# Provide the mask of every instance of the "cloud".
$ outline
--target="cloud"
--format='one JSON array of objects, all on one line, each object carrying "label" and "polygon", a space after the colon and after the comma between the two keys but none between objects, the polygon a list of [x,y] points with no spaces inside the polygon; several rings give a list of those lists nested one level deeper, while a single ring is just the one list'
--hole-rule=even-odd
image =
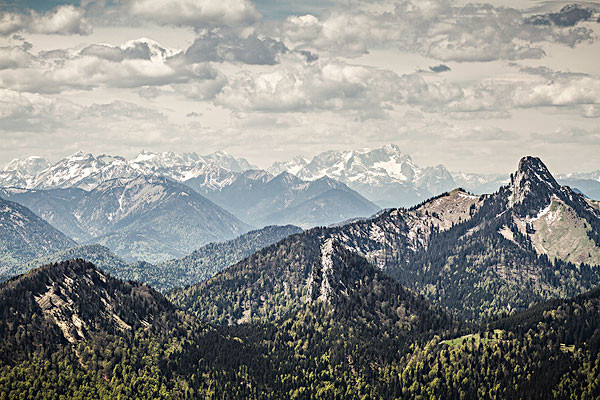
[{"label": "cloud", "polygon": [[281,54],[285,54],[288,50],[286,46],[281,42],[268,37],[264,38],[259,38],[256,34],[252,34],[246,37],[240,37],[230,31],[211,31],[196,39],[192,45],[185,51],[185,56],[188,61],[195,62],[206,62],[210,61],[219,62],[239,62],[247,64],[264,65],[273,65],[277,63]]},{"label": "cloud", "polygon": [[[495,7],[489,4],[470,4],[458,6],[447,0],[430,0],[426,1],[400,0],[394,5],[388,4],[384,12],[368,7],[354,8],[349,5],[344,8],[338,8],[321,18],[314,15],[290,16],[281,26],[279,34],[292,49],[312,50],[350,57],[366,54],[371,49],[399,48],[443,61],[482,62],[501,60],[539,59],[546,55],[542,45],[549,42],[565,44],[571,46],[594,40],[593,32],[587,27],[564,24],[533,24],[522,11],[504,7]],[[577,18],[566,12],[565,20],[571,21]]]},{"label": "cloud", "polygon": [[571,4],[565,6],[558,12],[532,16],[526,20],[528,22],[535,25],[554,25],[564,27],[572,27],[579,23],[590,19],[594,13],[592,9],[584,7],[578,4]]},{"label": "cloud", "polygon": [[330,16],[322,20],[313,15],[291,16],[283,23],[280,29],[280,35],[295,48],[299,50],[315,49],[340,55],[357,56],[368,53],[369,47],[376,46],[384,41],[390,30],[389,24],[371,15],[365,14],[346,14],[335,10]]},{"label": "cloud", "polygon": [[437,73],[446,72],[451,70],[451,68],[444,64],[438,64],[440,65],[428,67],[430,68],[428,69],[430,70]]},{"label": "cloud", "polygon": [[600,80],[596,78],[588,76],[583,77],[555,79],[548,81],[539,82],[526,86],[515,88],[512,99],[513,106],[525,108],[532,107],[559,106],[596,105],[600,104]]},{"label": "cloud", "polygon": [[92,28],[84,16],[86,10],[70,5],[61,5],[43,14],[39,14],[31,9],[27,14],[8,12],[0,13],[0,35],[8,36],[17,32],[24,32],[41,34],[78,35],[87,35],[92,32]]},{"label": "cloud", "polygon": [[108,45],[96,44],[86,47],[80,51],[80,54],[84,56],[92,56],[114,62],[120,62],[126,59],[130,59],[151,60],[151,51],[148,43],[142,42],[135,42],[130,46],[123,48]]},{"label": "cloud", "polygon": [[136,88],[148,86],[191,85],[186,90],[194,93],[195,98],[209,98],[214,96],[224,84],[225,77],[208,63],[186,62],[180,50],[166,48],[155,42],[148,39],[139,39],[117,46],[105,44],[87,46],[80,51],[62,50],[42,53],[26,68],[7,70],[0,70],[0,87],[32,93],[60,93],[66,90],[89,90],[99,87],[122,88]]},{"label": "cloud", "polygon": [[106,149],[133,146],[137,148],[159,144],[166,145],[187,133],[186,127],[170,122],[164,114],[154,109],[140,106],[131,102],[119,101],[84,106],[64,99],[57,99],[37,94],[23,93],[0,89],[0,133],[3,138],[3,145],[0,153],[15,152],[22,148],[42,152],[68,152],[83,148],[92,152],[99,147]]},{"label": "cloud", "polygon": [[189,26],[200,29],[204,27],[223,25],[236,26],[253,24],[260,19],[260,15],[249,0],[130,0],[127,6],[131,15],[162,25]]},{"label": "cloud", "polygon": [[559,127],[553,131],[544,133],[533,133],[531,137],[543,143],[563,144],[578,143],[589,145],[600,145],[600,129],[596,128],[591,130],[575,127]]},{"label": "cloud", "polygon": [[388,118],[390,111],[404,107],[409,107],[429,115],[440,114],[457,120],[480,119],[509,119],[514,110],[551,107],[570,112],[574,111],[589,118],[595,118],[600,104],[600,79],[583,74],[563,73],[546,69],[537,69],[528,76],[504,78],[498,77],[470,83],[449,81],[441,75],[428,73],[424,71],[402,75],[386,70],[341,62],[334,59],[323,59],[310,64],[292,55],[288,55],[281,64],[266,72],[242,72],[230,78],[214,101],[221,105],[239,112],[292,113],[343,111],[357,119]]},{"label": "cloud", "polygon": [[394,102],[396,98],[398,78],[394,72],[368,67],[348,64],[333,60],[322,60],[312,63],[300,63],[295,59],[289,59],[271,71],[259,73],[244,72],[230,79],[229,83],[216,98],[217,103],[238,111],[287,112],[298,112],[343,110],[366,116],[378,114],[382,110],[391,108],[390,102]]},{"label": "cloud", "polygon": [[600,104],[585,104],[580,107],[580,111],[582,116],[586,118],[600,118]]},{"label": "cloud", "polygon": [[545,68],[536,70],[537,76],[505,79],[500,78],[488,79],[468,85],[461,85],[442,79],[427,79],[419,73],[403,75],[399,84],[402,103],[419,107],[422,112],[452,114],[452,118],[510,118],[510,112],[519,109],[551,107],[571,111],[575,110],[594,118],[596,107],[600,106],[600,79],[583,74],[562,73]]},{"label": "cloud", "polygon": [[4,47],[0,47],[0,70],[7,69],[13,69],[26,67],[31,64],[31,63],[34,58],[27,50],[27,48],[22,46],[8,46]]}]

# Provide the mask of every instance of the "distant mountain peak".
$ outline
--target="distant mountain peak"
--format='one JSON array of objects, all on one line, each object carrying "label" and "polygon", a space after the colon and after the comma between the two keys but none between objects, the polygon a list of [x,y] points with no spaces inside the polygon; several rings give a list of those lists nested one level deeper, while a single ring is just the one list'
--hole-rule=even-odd
[{"label": "distant mountain peak", "polygon": [[284,171],[289,172],[304,180],[314,181],[324,176],[328,176],[345,184],[379,205],[393,207],[413,205],[429,197],[452,189],[457,186],[449,172],[442,166],[422,168],[416,165],[408,154],[403,154],[399,146],[391,143],[377,148],[367,148],[345,151],[330,150],[318,154],[309,162],[301,158],[273,164],[269,171],[274,174]]}]

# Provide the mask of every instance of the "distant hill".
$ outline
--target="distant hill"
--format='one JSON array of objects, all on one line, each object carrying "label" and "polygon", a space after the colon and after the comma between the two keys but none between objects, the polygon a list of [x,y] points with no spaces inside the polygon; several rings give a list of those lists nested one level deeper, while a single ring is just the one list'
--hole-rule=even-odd
[{"label": "distant hill", "polygon": [[291,225],[284,226],[270,226],[249,232],[229,241],[212,243],[206,245],[194,251],[190,254],[180,259],[169,260],[158,264],[155,268],[149,268],[145,275],[138,278],[157,288],[164,290],[190,285],[212,277],[227,267],[234,264],[256,252],[291,235],[302,232],[301,228]]}]

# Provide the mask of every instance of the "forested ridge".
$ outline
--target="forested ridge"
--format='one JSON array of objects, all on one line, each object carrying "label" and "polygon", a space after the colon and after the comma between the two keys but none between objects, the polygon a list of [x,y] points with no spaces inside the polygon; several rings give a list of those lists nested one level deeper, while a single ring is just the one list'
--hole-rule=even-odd
[{"label": "forested ridge", "polygon": [[[88,398],[322,398],[574,398],[597,398],[600,339],[600,288],[569,300],[556,300],[491,323],[477,326],[459,323],[421,298],[389,285],[398,285],[384,276],[376,277],[376,269],[362,276],[363,281],[370,274],[372,279],[356,297],[308,302],[273,317],[232,325],[210,324],[171,305],[161,294],[141,284],[116,280],[79,259],[44,267],[5,283],[0,290],[2,347],[0,351],[0,396],[6,398]],[[379,287],[396,294],[395,314],[391,317],[383,302],[392,300],[389,295],[369,297],[366,291],[377,293]],[[76,323],[67,329],[75,340],[67,340],[57,321],[82,321],[83,333],[78,337]],[[359,260],[354,255],[341,253],[339,259],[351,265]],[[53,287],[52,308],[39,300]],[[112,310],[129,328],[117,321],[107,310]],[[116,307],[108,307],[105,302],[109,299]]]}]

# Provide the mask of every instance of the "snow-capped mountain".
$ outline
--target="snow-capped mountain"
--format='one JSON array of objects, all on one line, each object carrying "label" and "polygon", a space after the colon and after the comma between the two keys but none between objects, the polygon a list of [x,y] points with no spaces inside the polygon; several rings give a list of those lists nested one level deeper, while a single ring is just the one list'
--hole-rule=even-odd
[{"label": "snow-capped mountain", "polygon": [[0,182],[4,183],[4,186],[25,187],[32,184],[32,178],[39,172],[49,167],[50,165],[46,159],[39,157],[33,156],[22,160],[18,159],[15,159],[8,163],[0,172]]},{"label": "snow-capped mountain", "polygon": [[39,172],[33,177],[32,184],[26,187],[33,189],[44,189],[77,187],[85,190],[89,190],[93,188],[103,181],[110,179],[137,175],[139,173],[130,166],[125,158],[103,155],[97,157],[89,153],[78,152],[61,160],[55,164]]},{"label": "snow-capped mountain", "polygon": [[[492,174],[488,175],[471,173],[457,172],[451,172],[454,180],[458,186],[463,188],[474,194],[487,194],[497,192],[501,187],[510,183],[510,174]],[[579,191],[591,199],[600,200],[600,170],[584,173],[579,172],[567,174],[555,174],[556,179],[560,185],[568,186]]]},{"label": "snow-capped mountain", "polygon": [[594,170],[596,171],[586,172],[577,172],[566,174],[557,174],[556,176],[558,180],[565,179],[589,180],[594,180],[600,182],[600,170]]},{"label": "snow-capped mountain", "polygon": [[296,156],[292,160],[286,161],[276,162],[268,169],[271,174],[277,175],[283,172],[287,172],[296,175],[305,167],[309,164],[310,160],[306,158],[301,156]]},{"label": "snow-capped mountain", "polygon": [[341,181],[370,200],[384,207],[413,205],[433,195],[453,189],[456,185],[450,173],[441,165],[434,167],[421,168],[414,163],[409,155],[403,154],[398,146],[391,144],[375,149],[367,149],[348,151],[327,151],[317,155],[309,162],[302,157],[298,157],[288,162],[274,164],[268,171],[274,174],[280,173],[284,170],[306,180],[315,180],[325,176]]},{"label": "snow-capped mountain", "polygon": [[190,186],[197,188],[217,189],[231,182],[237,173],[253,168],[245,159],[237,158],[221,151],[205,156],[201,156],[195,153],[176,154],[171,152],[153,153],[143,151],[131,161],[122,157],[106,155],[95,156],[89,153],[79,152],[65,158],[50,166],[45,160],[34,157],[24,160],[14,160],[0,172],[0,187],[17,187],[29,189],[49,189],[74,187],[86,190],[91,190],[106,180],[118,178],[129,178],[141,175],[164,176],[179,182],[190,181]]},{"label": "snow-capped mountain", "polygon": [[451,172],[452,176],[458,187],[460,187],[474,194],[487,194],[496,192],[501,186],[507,185],[510,181],[510,174],[483,174],[460,172]]}]

